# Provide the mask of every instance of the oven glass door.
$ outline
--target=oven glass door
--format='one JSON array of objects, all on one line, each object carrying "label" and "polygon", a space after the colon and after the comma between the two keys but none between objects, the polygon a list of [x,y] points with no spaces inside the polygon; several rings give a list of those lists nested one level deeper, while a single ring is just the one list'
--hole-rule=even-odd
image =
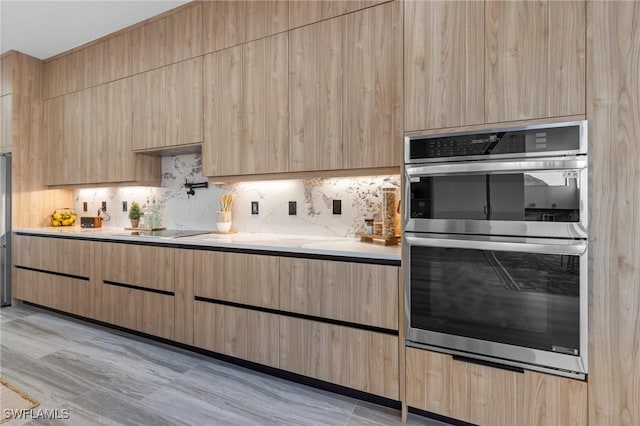
[{"label": "oven glass door", "polygon": [[422,232],[455,232],[508,235],[526,235],[544,237],[586,237],[586,231],[586,173],[586,162],[581,163],[585,168],[562,167],[561,161],[555,169],[517,169],[518,165],[512,164],[514,169],[500,169],[506,163],[489,163],[486,168],[496,167],[496,170],[483,170],[477,165],[426,166],[413,169],[408,168],[409,174],[406,184],[408,192],[408,223],[405,230]]},{"label": "oven glass door", "polygon": [[[454,336],[579,357],[585,344],[586,310],[586,241],[560,241],[556,244],[544,239],[541,243],[530,243],[535,239],[482,237],[454,239],[417,237],[413,234],[407,234],[409,273],[408,281],[410,330],[425,330],[439,336]],[[421,342],[426,344],[447,345],[446,337],[436,341]]]}]

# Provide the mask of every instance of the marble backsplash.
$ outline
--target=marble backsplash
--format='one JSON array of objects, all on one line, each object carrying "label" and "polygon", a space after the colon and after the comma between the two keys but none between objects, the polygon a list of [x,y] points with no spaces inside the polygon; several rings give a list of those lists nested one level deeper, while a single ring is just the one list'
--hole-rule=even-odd
[{"label": "marble backsplash", "polygon": [[[161,187],[129,187],[87,188],[74,191],[74,207],[80,215],[94,216],[103,201],[107,201],[107,212],[112,218],[103,226],[129,227],[128,213],[122,211],[122,201],[136,201],[142,205],[155,198],[160,205],[163,216],[162,225],[172,229],[216,230],[215,216],[221,194],[230,193],[236,195],[232,209],[233,221],[232,229],[241,232],[260,232],[309,235],[351,237],[363,228],[365,218],[369,218],[380,212],[381,202],[381,187],[386,186],[400,187],[400,176],[395,175],[337,178],[321,178],[244,182],[228,184],[210,184],[208,188],[195,189],[195,195],[188,196],[184,182],[205,182],[206,178],[202,176],[201,159],[200,153],[163,157]],[[332,204],[334,199],[341,199],[342,215],[332,215]],[[289,201],[297,201],[297,216],[288,215]],[[259,202],[259,215],[251,214],[251,201]],[[88,212],[83,212],[83,202],[88,202]]]}]

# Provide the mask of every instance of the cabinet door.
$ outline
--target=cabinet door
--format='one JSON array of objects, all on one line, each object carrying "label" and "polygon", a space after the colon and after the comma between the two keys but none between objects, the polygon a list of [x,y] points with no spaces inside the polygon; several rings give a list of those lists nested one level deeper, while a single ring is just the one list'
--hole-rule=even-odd
[{"label": "cabinet door", "polygon": [[[242,173],[243,159],[241,155],[242,127],[242,101],[241,94],[242,72],[242,46],[230,48],[204,56],[204,139],[202,151],[202,159],[203,175],[210,176],[238,175]],[[228,3],[243,3],[241,2],[224,2]]]},{"label": "cabinet door", "polygon": [[82,182],[85,175],[85,142],[84,138],[85,126],[85,120],[87,113],[86,108],[88,91],[78,91],[64,96],[64,120],[63,135],[61,147],[62,157],[64,160],[61,164],[62,183],[67,184],[69,183]]},{"label": "cabinet door", "polygon": [[174,292],[174,250],[169,248],[112,243],[104,243],[102,247],[102,269],[100,281],[108,281],[114,283],[146,288],[168,292]]},{"label": "cabinet door", "polygon": [[249,305],[278,309],[279,275],[279,258],[270,256],[233,253],[197,251],[194,258],[195,270],[195,296],[221,301],[226,301]]},{"label": "cabinet door", "polygon": [[291,115],[289,125],[289,139],[290,171],[324,170],[339,169],[342,165],[342,104],[343,100],[342,67],[343,18],[337,18],[293,30],[289,34],[289,98]]},{"label": "cabinet door", "polygon": [[404,3],[405,34],[404,57],[404,75],[405,123],[404,127],[406,131],[470,125],[484,123],[484,2],[448,1],[409,1]]},{"label": "cabinet door", "polygon": [[250,41],[286,31],[288,30],[288,2],[281,0],[260,0],[256,1],[246,1],[246,40]]},{"label": "cabinet door", "polygon": [[557,425],[576,426],[587,426],[587,383],[582,381],[540,373],[529,371],[525,371],[522,391],[518,394],[519,407],[517,424],[525,424],[533,426],[553,426]]},{"label": "cabinet door", "polygon": [[133,85],[134,100],[133,121],[133,144],[134,150],[143,150],[190,144],[202,142],[203,103],[202,76],[202,58],[195,58],[134,76]]},{"label": "cabinet door", "polygon": [[288,2],[289,4],[289,28],[295,28],[331,18],[365,8],[389,1],[387,0],[350,0],[346,1],[324,0],[309,1],[307,0],[292,0]]},{"label": "cabinet door", "polygon": [[400,94],[401,86],[401,46],[399,42],[400,18],[399,2],[391,2],[345,16],[343,56],[344,60],[343,155],[343,168],[363,168],[393,166],[399,166],[401,162]]},{"label": "cabinet door", "polygon": [[136,180],[134,154],[132,148],[132,117],[133,111],[132,78],[126,78],[105,85],[101,92],[104,97],[102,101],[106,103],[105,131],[105,136],[102,140],[105,145],[99,150],[102,155],[93,157],[98,161],[105,163],[104,172],[99,181],[106,182],[131,181]]},{"label": "cabinet door", "polygon": [[243,174],[287,172],[289,159],[288,150],[288,124],[289,120],[288,91],[288,35],[284,33],[243,44],[242,87],[242,100],[243,110],[242,115],[243,135],[242,142]]},{"label": "cabinet door", "polygon": [[139,73],[188,59],[196,57],[202,54],[202,5],[195,2],[192,6],[166,17],[146,24],[133,30],[132,34],[133,68],[134,73]]},{"label": "cabinet door", "polygon": [[203,49],[204,53],[219,51],[246,42],[246,27],[245,22],[247,1],[226,1],[207,1],[203,2]]},{"label": "cabinet door", "polygon": [[12,93],[13,89],[13,79],[14,61],[15,59],[14,54],[8,54],[0,58],[0,96],[3,96]]},{"label": "cabinet door", "polygon": [[0,152],[11,152],[12,148],[12,124],[13,110],[12,95],[10,94],[0,97]]},{"label": "cabinet door", "polygon": [[391,266],[292,258],[280,258],[280,310],[378,327],[398,330],[398,268]]},{"label": "cabinet door", "polygon": [[485,75],[486,97],[486,119],[487,123],[581,114],[585,113],[585,41],[586,37],[585,2],[571,1],[564,2],[546,1],[491,1],[485,3],[486,13]]},{"label": "cabinet door", "polygon": [[250,361],[278,368],[279,360],[279,315],[211,303],[196,301],[194,312],[195,323],[194,342],[195,346]]},{"label": "cabinet door", "polygon": [[280,357],[279,368],[285,370],[396,400],[399,398],[398,361],[398,337],[390,335],[296,318],[280,316]]},{"label": "cabinet door", "polygon": [[48,163],[47,184],[52,185],[60,185],[65,183],[66,168],[65,145],[64,137],[65,121],[64,117],[65,113],[65,96],[60,96],[43,101],[43,107],[44,111],[43,118],[43,124],[44,134],[48,155]]},{"label": "cabinet door", "polygon": [[131,52],[132,44],[132,32],[125,32],[109,38],[96,44],[86,48],[85,56],[86,60],[85,69],[85,86],[90,87],[109,82],[132,75],[132,56]]}]

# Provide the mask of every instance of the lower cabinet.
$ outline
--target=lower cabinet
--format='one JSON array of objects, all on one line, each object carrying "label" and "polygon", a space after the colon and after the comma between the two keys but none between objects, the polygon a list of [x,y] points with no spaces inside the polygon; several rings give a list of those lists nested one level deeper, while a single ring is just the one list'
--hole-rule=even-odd
[{"label": "lower cabinet", "polygon": [[587,383],[582,381],[525,370],[523,373],[457,360],[450,355],[407,347],[406,352],[406,401],[408,406],[480,425],[525,425],[530,426],[587,425]]},{"label": "lower cabinet", "polygon": [[97,320],[167,339],[173,339],[174,333],[174,295],[161,294],[145,290],[129,288],[103,283],[98,285],[95,294],[95,309],[94,316]]},{"label": "lower cabinet", "polygon": [[274,314],[200,301],[196,301],[194,311],[194,323],[196,324],[194,332],[194,345],[198,347],[227,355],[277,368],[279,364],[279,316]]},{"label": "lower cabinet", "polygon": [[17,284],[13,286],[13,297],[22,300],[81,316],[89,316],[90,286],[89,278],[73,278],[49,272],[44,272],[14,267],[12,281]]},{"label": "lower cabinet", "polygon": [[399,400],[399,385],[398,336],[291,317],[280,316],[280,345],[279,368],[285,370],[396,400]]}]

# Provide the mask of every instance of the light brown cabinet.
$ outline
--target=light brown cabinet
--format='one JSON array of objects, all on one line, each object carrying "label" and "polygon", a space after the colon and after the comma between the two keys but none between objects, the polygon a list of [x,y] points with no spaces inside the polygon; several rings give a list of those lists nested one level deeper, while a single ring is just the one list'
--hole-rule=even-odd
[{"label": "light brown cabinet", "polygon": [[133,76],[133,149],[141,151],[167,148],[176,146],[196,144],[203,141],[203,65],[202,58],[198,57]]},{"label": "light brown cabinet", "polygon": [[521,372],[506,370],[455,359],[450,355],[407,347],[406,352],[406,402],[410,406],[476,424],[507,425],[519,424],[536,425],[587,425],[587,384],[581,381],[525,370]]},{"label": "light brown cabinet", "polygon": [[13,85],[14,67],[15,57],[13,53],[8,53],[1,57],[0,58],[0,96],[3,96],[12,93],[13,89]]},{"label": "light brown cabinet", "polygon": [[192,6],[163,18],[148,23],[133,30],[132,32],[133,73],[136,74],[202,55],[202,4],[194,3]]},{"label": "light brown cabinet", "polygon": [[288,115],[288,34],[279,34],[245,44],[241,47],[216,52],[205,57],[205,99],[213,101],[205,104],[205,132],[203,148],[203,173],[210,176],[288,172]]},{"label": "light brown cabinet", "polygon": [[280,327],[279,368],[396,400],[399,400],[398,361],[398,336],[334,325],[303,319],[280,316]]},{"label": "light brown cabinet", "polygon": [[197,251],[194,257],[194,295],[210,299],[277,309],[279,305],[278,295],[279,291],[279,257],[234,253]]},{"label": "light brown cabinet", "polygon": [[261,1],[241,1],[237,2],[221,1],[209,1],[203,2],[203,49],[204,53],[214,52],[286,31],[288,27],[288,5],[286,0],[263,0]]},{"label": "light brown cabinet", "polygon": [[86,57],[86,49],[82,49],[44,63],[43,68],[43,99],[47,99],[80,90],[86,87],[85,77]]},{"label": "light brown cabinet", "polygon": [[91,253],[94,247],[91,242],[32,236],[14,235],[12,241],[13,266],[12,273],[12,281],[13,297],[48,307],[83,316],[90,316],[90,279],[92,268],[92,258]]},{"label": "light brown cabinet", "polygon": [[120,79],[129,76],[133,74],[132,62],[133,58],[132,51],[132,32],[128,31],[117,35],[104,40],[85,48],[85,58],[84,75],[85,87],[91,87]]},{"label": "light brown cabinet", "polygon": [[348,0],[344,1],[324,0],[311,1],[303,0],[293,0],[289,2],[289,28],[295,28],[310,24],[362,9],[386,2],[387,0]]},{"label": "light brown cabinet", "polygon": [[195,301],[194,320],[196,324],[194,335],[194,345],[203,348],[242,359],[278,368],[279,362],[279,316],[274,314],[252,310],[199,301]]},{"label": "light brown cabinet", "polygon": [[410,131],[565,116],[585,114],[585,47],[586,33],[585,2],[523,1],[450,2],[440,1],[429,2],[407,1],[404,5],[405,27],[405,130]]},{"label": "light brown cabinet", "polygon": [[398,330],[398,268],[393,266],[373,265],[356,263],[282,257],[280,261],[280,310],[291,312],[394,330]]},{"label": "light brown cabinet", "polygon": [[344,18],[337,18],[293,30],[289,34],[289,100],[290,104],[289,139],[290,171],[325,170],[340,169],[342,165],[343,75],[343,42]]},{"label": "light brown cabinet", "polygon": [[102,254],[101,263],[102,267],[101,278],[104,281],[168,292],[174,292],[174,250],[169,248],[113,243],[102,243]]},{"label": "light brown cabinet", "polygon": [[44,131],[49,149],[49,163],[47,184],[52,185],[65,185],[116,182],[133,182],[150,183],[159,181],[159,159],[144,155],[135,155],[132,150],[132,78],[126,78],[44,101]]},{"label": "light brown cabinet", "polygon": [[346,169],[400,166],[401,162],[401,135],[402,127],[401,96],[402,84],[401,67],[402,55],[400,2],[391,2],[346,15],[344,20],[343,73],[343,160],[342,167]]},{"label": "light brown cabinet", "polygon": [[484,13],[484,1],[406,1],[404,5],[404,46],[405,120],[404,127],[405,131],[459,126],[483,123],[485,118],[484,109],[484,34],[485,30]]},{"label": "light brown cabinet", "polygon": [[13,117],[13,101],[12,103],[13,96],[9,94],[0,97],[0,153],[11,152],[13,143],[12,139]]}]

